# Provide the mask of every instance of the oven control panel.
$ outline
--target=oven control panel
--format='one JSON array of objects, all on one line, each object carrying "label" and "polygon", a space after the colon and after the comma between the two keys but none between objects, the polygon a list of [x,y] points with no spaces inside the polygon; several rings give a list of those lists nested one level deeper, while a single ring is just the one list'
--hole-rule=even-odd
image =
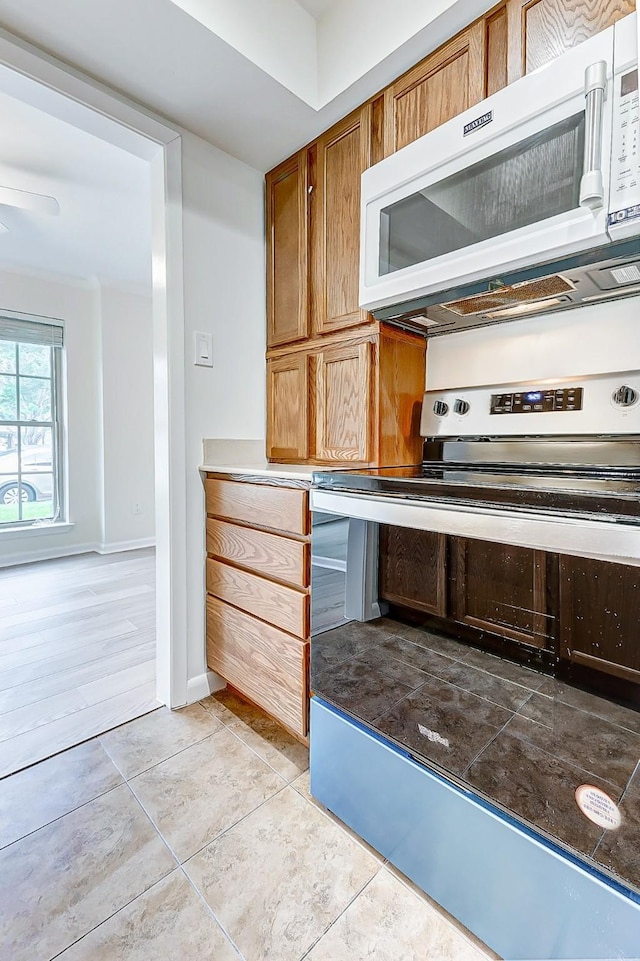
[{"label": "oven control panel", "polygon": [[568,411],[581,410],[583,405],[583,387],[546,387],[542,389],[531,388],[515,392],[491,394],[489,414],[535,413],[539,412]]},{"label": "oven control panel", "polygon": [[473,386],[446,387],[428,390],[424,395],[420,427],[422,437],[455,441],[469,439],[487,438],[621,436],[640,437],[640,369],[561,377],[560,373],[549,379],[515,381]]}]

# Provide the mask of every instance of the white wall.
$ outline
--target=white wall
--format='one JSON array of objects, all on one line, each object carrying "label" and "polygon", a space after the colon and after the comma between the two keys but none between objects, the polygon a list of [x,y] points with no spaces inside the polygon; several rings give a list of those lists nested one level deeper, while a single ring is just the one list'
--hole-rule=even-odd
[{"label": "white wall", "polygon": [[[0,532],[0,566],[92,550],[110,550],[152,541],[154,528],[152,320],[151,299],[88,282],[65,280],[5,271],[0,273],[0,308],[36,315],[60,318],[65,321],[66,478],[69,529],[60,531]],[[143,504],[143,513],[135,517],[130,510],[133,499]]]},{"label": "white wall", "polygon": [[[265,271],[263,175],[192,135],[183,132],[183,206],[187,503],[188,652],[187,659],[189,680],[201,676],[206,670],[204,631],[204,495],[198,467],[202,462],[202,440],[206,437],[233,438],[263,438],[265,434]],[[213,333],[213,369],[193,366],[193,334],[197,330]]]},{"label": "white wall", "polygon": [[[123,549],[153,541],[155,525],[154,518],[154,482],[153,335],[152,303],[150,297],[103,286],[100,290],[102,400],[103,490],[101,543],[105,550]],[[134,504],[139,505],[140,513],[134,513]]]},{"label": "white wall", "polygon": [[427,385],[429,389],[515,382],[545,378],[557,378],[610,371],[640,369],[640,337],[638,333],[638,318],[640,314],[640,298],[635,297],[616,302],[580,307],[564,312],[510,322],[435,338],[429,342],[427,353]]}]

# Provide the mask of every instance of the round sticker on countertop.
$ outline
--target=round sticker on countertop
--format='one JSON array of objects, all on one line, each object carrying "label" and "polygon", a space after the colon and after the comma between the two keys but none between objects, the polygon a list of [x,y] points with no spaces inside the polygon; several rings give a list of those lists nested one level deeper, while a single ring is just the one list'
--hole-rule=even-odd
[{"label": "round sticker on countertop", "polygon": [[592,785],[584,784],[578,787],[575,792],[576,802],[582,813],[591,821],[601,827],[611,830],[615,830],[620,826],[622,818],[618,806],[604,791]]}]

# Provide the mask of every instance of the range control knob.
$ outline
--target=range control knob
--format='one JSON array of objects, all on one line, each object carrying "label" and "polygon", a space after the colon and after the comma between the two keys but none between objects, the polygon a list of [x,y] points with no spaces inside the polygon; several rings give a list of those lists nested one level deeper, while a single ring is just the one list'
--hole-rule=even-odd
[{"label": "range control knob", "polygon": [[623,385],[614,392],[612,396],[613,403],[617,406],[622,407],[629,407],[634,405],[637,401],[639,396],[638,391],[631,387]]},{"label": "range control knob", "polygon": [[461,415],[467,414],[470,408],[470,404],[466,401],[461,399],[457,399],[454,404],[454,409],[453,407],[455,413]]},{"label": "range control knob", "polygon": [[447,403],[443,401],[436,400],[433,406],[433,410],[436,416],[443,417],[448,413],[449,407]]}]

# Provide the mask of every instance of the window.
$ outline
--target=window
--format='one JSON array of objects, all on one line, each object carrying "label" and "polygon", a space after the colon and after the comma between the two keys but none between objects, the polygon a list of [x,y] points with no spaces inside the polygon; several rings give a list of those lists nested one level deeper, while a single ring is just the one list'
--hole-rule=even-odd
[{"label": "window", "polygon": [[60,399],[63,340],[63,328],[59,322],[28,319],[0,313],[0,529],[15,526],[27,526],[64,520],[64,508],[62,495]]}]

